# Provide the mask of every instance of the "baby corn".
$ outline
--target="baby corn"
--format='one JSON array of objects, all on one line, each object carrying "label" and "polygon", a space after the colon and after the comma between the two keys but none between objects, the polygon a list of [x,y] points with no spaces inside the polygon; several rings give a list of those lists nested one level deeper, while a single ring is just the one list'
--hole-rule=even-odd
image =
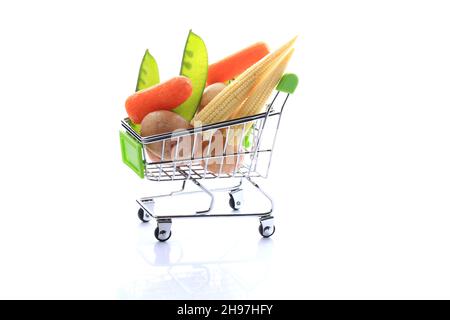
[{"label": "baby corn", "polygon": [[265,103],[272,93],[277,84],[281,78],[293,53],[294,49],[290,49],[288,53],[282,57],[282,59],[278,61],[278,63],[274,65],[265,73],[261,79],[254,87],[249,94],[249,96],[236,111],[232,114],[231,118],[239,118],[254,115],[262,112],[265,105]]},{"label": "baby corn", "polygon": [[263,74],[270,68],[279,61],[292,46],[295,43],[297,36],[287,43],[252,66],[239,76],[229,85],[223,90],[202,110],[192,119],[191,124],[195,126],[200,123],[202,125],[220,122],[229,119],[230,117],[248,96],[249,93],[253,88],[261,76]]}]

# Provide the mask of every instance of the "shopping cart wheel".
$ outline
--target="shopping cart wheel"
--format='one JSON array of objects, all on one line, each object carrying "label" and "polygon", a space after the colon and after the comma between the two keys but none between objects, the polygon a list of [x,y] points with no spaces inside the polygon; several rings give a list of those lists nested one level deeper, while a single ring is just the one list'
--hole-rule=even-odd
[{"label": "shopping cart wheel", "polygon": [[238,208],[236,208],[234,199],[232,198],[234,197],[230,197],[229,202],[230,207],[234,210],[238,210]]},{"label": "shopping cart wheel", "polygon": [[239,210],[242,205],[243,199],[243,193],[242,189],[234,189],[236,190],[232,190],[229,194],[230,197],[229,202],[230,207],[234,210]]},{"label": "shopping cart wheel", "polygon": [[171,236],[171,226],[172,222],[171,219],[159,219],[157,222],[157,227],[155,230],[154,234],[156,238],[156,239],[162,242],[167,241]]},{"label": "shopping cart wheel", "polygon": [[141,207],[138,211],[138,217],[142,222],[146,223],[150,221],[150,217]]},{"label": "shopping cart wheel", "polygon": [[156,239],[162,242],[167,241],[171,236],[171,230],[170,232],[169,230],[168,237],[166,231],[163,230],[159,231],[161,230],[157,227],[154,232]]},{"label": "shopping cart wheel", "polygon": [[275,226],[273,223],[273,216],[269,216],[260,219],[259,233],[265,238],[269,238],[270,237],[274,234],[275,230]]},{"label": "shopping cart wheel", "polygon": [[275,230],[275,226],[269,227],[265,227],[264,230],[262,225],[260,225],[259,228],[259,232],[264,238],[268,238],[272,236],[274,234]]}]

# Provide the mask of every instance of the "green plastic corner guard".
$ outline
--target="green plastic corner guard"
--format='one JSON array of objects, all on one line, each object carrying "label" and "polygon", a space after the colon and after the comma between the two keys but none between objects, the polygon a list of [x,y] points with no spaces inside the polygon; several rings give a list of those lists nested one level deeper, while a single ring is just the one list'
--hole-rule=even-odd
[{"label": "green plastic corner guard", "polygon": [[143,151],[142,144],[140,143],[128,133],[120,131],[120,142],[122,158],[123,163],[133,170],[140,178],[144,178],[144,166]]},{"label": "green plastic corner guard", "polygon": [[288,73],[283,75],[276,88],[278,91],[287,93],[292,94],[294,93],[297,87],[298,83],[298,76],[292,73]]}]

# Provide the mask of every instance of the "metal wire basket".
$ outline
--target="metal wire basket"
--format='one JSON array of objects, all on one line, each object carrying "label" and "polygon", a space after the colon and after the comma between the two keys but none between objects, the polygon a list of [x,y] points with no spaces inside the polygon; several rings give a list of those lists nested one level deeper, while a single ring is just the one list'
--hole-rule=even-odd
[{"label": "metal wire basket", "polygon": [[[276,231],[273,222],[273,200],[251,179],[260,177],[267,178],[277,135],[283,110],[289,97],[294,91],[298,81],[296,76],[292,74],[284,75],[266,108],[265,112],[256,115],[168,133],[145,137],[136,132],[128,118],[123,119],[121,123],[124,130],[120,132],[122,157],[123,162],[142,178],[154,181],[182,181],[182,189],[166,194],[141,198],[137,200],[140,207],[138,215],[142,222],[148,222],[153,217],[158,221],[154,236],[161,241],[167,241],[171,235],[171,219],[178,218],[233,216],[260,216],[260,232],[263,237],[269,237]],[[187,181],[191,181],[211,198],[208,209],[196,211],[195,213],[171,214],[156,214],[154,208],[155,198],[174,196],[182,193],[186,194],[185,187]],[[270,206],[269,210],[262,212],[241,212],[243,201],[243,181],[247,181],[269,200]],[[229,191],[229,204],[234,211],[230,213],[213,213],[214,201],[214,191]],[[232,186],[218,189],[209,189],[199,181],[225,178],[236,178],[240,181]]]}]

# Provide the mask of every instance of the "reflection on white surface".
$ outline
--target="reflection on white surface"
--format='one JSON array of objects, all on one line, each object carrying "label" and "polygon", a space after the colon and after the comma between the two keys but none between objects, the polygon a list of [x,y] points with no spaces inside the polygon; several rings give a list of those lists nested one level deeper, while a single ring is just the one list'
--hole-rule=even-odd
[{"label": "reflection on white surface", "polygon": [[[271,256],[273,245],[273,240],[254,237],[252,241],[236,239],[232,241],[225,242],[202,241],[200,251],[198,239],[187,239],[171,240],[163,243],[150,240],[148,232],[142,232],[138,249],[139,255],[145,261],[146,267],[141,276],[126,284],[119,291],[119,298],[136,299],[148,298],[153,299],[194,299],[247,298],[248,294],[262,285],[270,269]],[[153,225],[141,229],[152,229]]]}]

